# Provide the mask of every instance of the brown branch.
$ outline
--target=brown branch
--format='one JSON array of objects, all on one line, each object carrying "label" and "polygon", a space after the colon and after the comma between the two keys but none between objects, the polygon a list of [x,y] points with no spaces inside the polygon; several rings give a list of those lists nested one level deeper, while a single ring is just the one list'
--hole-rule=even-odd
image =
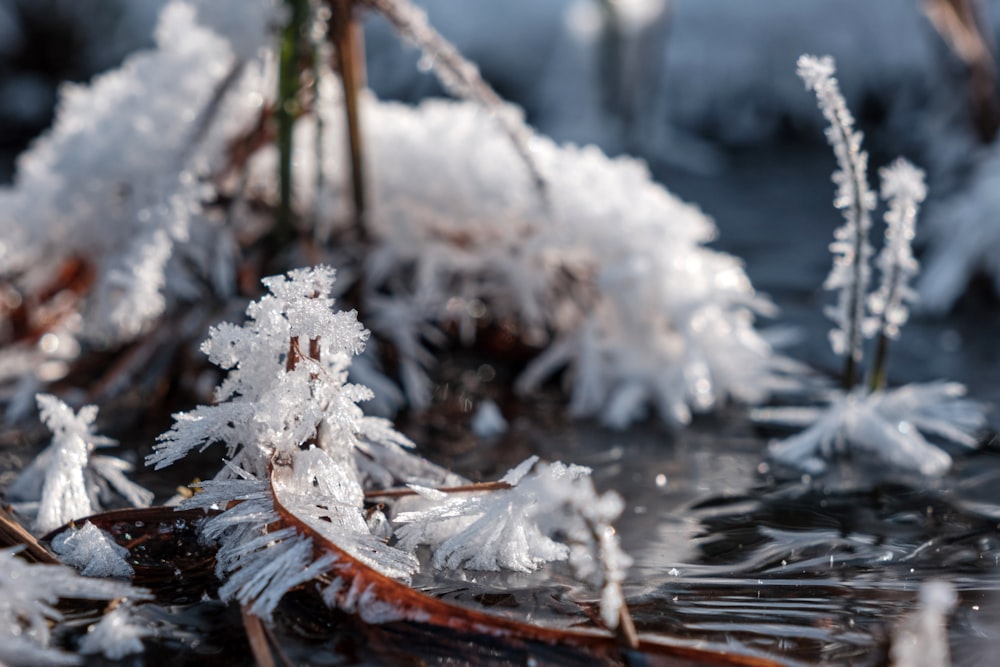
[{"label": "brown branch", "polygon": [[[491,482],[484,482],[448,487],[435,488],[434,490],[440,492],[448,494],[456,493],[479,492],[494,491],[508,489],[512,488],[510,484],[500,481],[495,481]],[[418,495],[418,492],[410,488],[390,488],[392,489],[373,490],[365,492],[365,498],[394,498]]]},{"label": "brown branch", "polygon": [[349,144],[355,226],[360,241],[366,240],[365,216],[367,209],[364,170],[364,158],[359,99],[361,90],[365,87],[365,68],[363,35],[354,11],[355,0],[330,0],[329,4],[331,8],[330,37],[334,46],[342,85]]},{"label": "brown branch", "polygon": [[[337,558],[329,573],[344,582],[337,594],[337,603],[346,611],[357,613],[356,602],[360,596],[389,604],[400,620],[472,634],[501,638],[514,645],[533,643],[564,646],[585,650],[599,663],[619,663],[622,659],[621,647],[615,636],[603,630],[578,628],[564,629],[534,625],[460,606],[426,594],[387,576],[362,563],[322,535],[301,519],[284,504],[279,488],[291,484],[286,478],[294,472],[288,462],[284,463],[275,458],[272,462],[269,478],[275,508],[283,525],[295,527],[299,533],[311,539],[316,557],[334,554]],[[776,667],[780,664],[769,659],[673,643],[668,637],[638,637],[637,650],[650,658],[672,659],[678,664],[693,664],[721,667]],[[669,662],[657,661],[651,664],[674,664]]]},{"label": "brown branch", "polygon": [[22,525],[6,507],[0,507],[0,547],[4,548],[18,546],[23,546],[24,548],[19,555],[25,560],[32,563],[53,564],[59,564],[58,559],[33,536]]},{"label": "brown branch", "polygon": [[925,11],[932,24],[954,53],[968,66],[970,75],[970,96],[975,125],[984,143],[992,142],[1000,127],[1000,102],[998,98],[997,65],[988,31],[981,16],[977,11],[974,0],[925,0]]}]

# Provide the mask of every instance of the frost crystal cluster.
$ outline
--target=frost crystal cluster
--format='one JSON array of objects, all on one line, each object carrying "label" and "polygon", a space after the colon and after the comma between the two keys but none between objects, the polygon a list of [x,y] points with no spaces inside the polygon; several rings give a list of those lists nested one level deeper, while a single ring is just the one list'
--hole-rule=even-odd
[{"label": "frost crystal cluster", "polygon": [[614,491],[599,495],[594,489],[588,468],[560,463],[540,464],[537,457],[531,457],[507,473],[500,481],[510,485],[509,489],[462,497],[423,491],[424,498],[433,504],[426,509],[399,513],[392,521],[402,526],[397,530],[400,548],[411,548],[423,544],[432,546],[434,567],[454,569],[533,571],[546,562],[568,560],[578,576],[601,591],[601,613],[607,628],[617,627],[623,602],[621,585],[632,559],[621,550],[612,524],[624,508],[622,499]]},{"label": "frost crystal cluster", "polygon": [[[270,293],[248,307],[246,324],[215,326],[203,348],[211,360],[229,373],[217,389],[215,404],[175,415],[175,426],[162,436],[148,462],[162,468],[194,450],[219,442],[226,444],[228,460],[216,479],[199,484],[200,492],[180,506],[223,511],[203,522],[202,536],[219,544],[216,572],[224,582],[219,595],[237,600],[252,613],[267,618],[287,591],[345,566],[336,550],[384,575],[405,582],[420,568],[413,551],[418,544],[435,545],[435,567],[530,571],[547,562],[568,559],[581,576],[601,590],[610,628],[617,624],[622,605],[621,583],[630,560],[619,548],[611,523],[622,510],[621,500],[612,492],[599,497],[590,482],[588,469],[556,463],[536,466],[537,458],[529,459],[500,480],[510,488],[479,495],[452,497],[432,487],[461,484],[466,481],[402,449],[411,444],[382,419],[363,415],[356,402],[370,397],[370,390],[346,382],[351,359],[362,350],[366,335],[354,312],[333,311],[333,269],[318,267],[264,279]],[[433,501],[445,501],[430,508],[398,514],[391,523],[403,526],[392,544],[392,526],[378,510],[365,512],[364,484],[377,487],[402,481]],[[359,590],[340,598],[342,582],[329,588],[329,598],[367,618],[398,618],[400,613]]]},{"label": "frost crystal cluster", "polygon": [[72,520],[93,514],[117,494],[133,506],[148,507],[154,495],[128,479],[124,474],[132,469],[132,465],[115,457],[91,454],[96,447],[111,445],[114,441],[94,433],[94,424],[97,414],[97,406],[85,406],[76,413],[58,398],[45,394],[38,394],[37,399],[43,423],[53,432],[53,442],[28,465],[6,491],[6,498],[21,503],[18,509],[35,513],[33,528],[38,534],[44,534]]},{"label": "frost crystal cluster", "polygon": [[[627,158],[610,159],[595,148],[560,146],[541,136],[531,137],[532,158],[547,182],[543,197],[510,139],[484,111],[469,103],[428,101],[415,108],[362,98],[366,150],[372,166],[370,210],[366,214],[373,243],[363,269],[369,325],[379,338],[391,341],[400,354],[402,383],[410,403],[423,408],[430,397],[426,371],[433,359],[426,345],[441,340],[441,329],[456,330],[462,341],[471,342],[484,327],[512,327],[528,342],[547,346],[519,378],[518,389],[529,392],[565,366],[574,415],[597,416],[606,424],[620,428],[642,417],[650,406],[668,423],[687,423],[692,412],[706,411],[729,399],[758,402],[780,383],[784,363],[753,328],[755,313],[772,313],[770,302],[755,294],[737,258],[704,247],[716,235],[711,219],[654,183],[643,163]],[[323,128],[321,169],[330,182],[316,187],[315,124],[308,118],[299,122],[295,156],[297,201],[304,216],[317,209],[335,219],[346,219],[350,185],[342,163],[345,130],[335,100],[317,106]],[[263,152],[255,164],[252,188],[268,190],[274,162]]]},{"label": "frost crystal cluster", "polygon": [[[827,134],[841,168],[833,175],[838,187],[835,205],[844,211],[846,221],[831,246],[836,264],[824,287],[840,290],[838,306],[830,312],[838,327],[830,336],[835,350],[846,357],[842,391],[834,392],[826,407],[757,409],[753,415],[760,421],[783,423],[806,428],[800,433],[770,446],[774,460],[819,474],[826,468],[826,460],[849,449],[867,452],[897,468],[931,476],[943,475],[951,467],[951,457],[925,438],[931,437],[968,447],[977,445],[976,433],[986,425],[982,405],[963,398],[966,389],[957,383],[939,382],[885,389],[885,368],[889,340],[897,338],[909,314],[907,304],[916,298],[909,283],[919,268],[911,250],[917,209],[926,196],[923,172],[901,158],[881,171],[881,194],[887,201],[885,243],[877,261],[882,276],[879,288],[866,295],[872,251],[869,242],[870,212],[876,204],[867,187],[866,155],[861,149],[861,135],[853,130],[853,120],[838,89],[831,57],[801,56],[797,70],[808,88],[816,92],[820,108],[830,124]],[[876,350],[866,387],[855,387],[856,366],[862,359],[862,344],[865,337],[877,336]]]},{"label": "frost crystal cluster", "polygon": [[[0,274],[10,280],[13,297],[29,303],[71,264],[81,264],[86,318],[69,318],[58,328],[64,337],[80,335],[103,344],[128,340],[143,332],[171,301],[198,298],[206,281],[226,295],[231,291],[235,243],[231,230],[206,213],[202,205],[216,196],[213,179],[226,163],[229,143],[252,124],[271,87],[264,62],[256,53],[269,42],[268,30],[277,16],[273,0],[242,2],[187,2],[175,0],[164,5],[155,34],[156,47],[131,54],[120,68],[96,77],[90,84],[64,84],[54,126],[18,158],[13,185],[0,189]],[[9,382],[19,376],[6,367],[22,355],[33,352],[37,366],[53,354],[52,346],[16,345],[0,354],[0,378]],[[227,15],[254,18],[255,32],[239,22],[212,20]],[[38,373],[41,385],[53,378]]]},{"label": "frost crystal cluster", "polygon": [[[19,557],[16,549],[0,549],[0,663],[9,665],[58,664],[76,664],[81,662],[76,656],[66,653],[51,645],[50,626],[64,619],[56,607],[59,598],[95,600],[109,600],[120,598],[144,599],[150,597],[146,592],[126,584],[82,577],[68,567],[56,565],[28,564]],[[142,650],[141,642],[132,640],[123,645],[121,633],[99,633],[90,641],[88,653],[103,653],[114,660],[128,653]]]},{"label": "frost crystal cluster", "polygon": [[280,518],[275,507],[275,495],[281,492],[283,503],[297,517],[354,557],[389,576],[405,579],[417,569],[416,558],[387,545],[371,533],[363,513],[362,477],[354,456],[368,460],[364,465],[377,476],[387,474],[378,462],[398,462],[425,475],[421,481],[432,484],[454,481],[448,474],[400,450],[411,443],[382,419],[364,415],[357,403],[372,396],[368,389],[346,382],[351,358],[362,351],[367,334],[353,312],[334,311],[330,293],[334,280],[334,270],[319,266],[265,279],[269,293],[247,308],[247,322],[241,326],[223,324],[213,328],[203,348],[213,363],[230,372],[216,390],[216,404],[177,415],[173,428],[163,435],[147,462],[161,469],[194,450],[219,442],[226,444],[228,461],[216,480],[208,482],[184,507],[222,508],[237,500],[238,504],[204,524],[204,536],[220,542],[217,570],[226,583],[220,594],[238,600],[258,615],[267,617],[285,592],[330,567],[331,556],[314,563],[314,544],[293,527],[269,530]]},{"label": "frost crystal cluster", "polygon": [[919,264],[912,254],[912,244],[915,234],[915,223],[917,212],[927,193],[923,172],[904,159],[899,158],[891,166],[880,169],[882,198],[890,204],[885,214],[886,228],[884,246],[876,261],[881,275],[879,288],[868,297],[868,309],[872,316],[867,330],[869,334],[884,330],[886,336],[894,339],[899,336],[901,326],[907,321],[909,314],[907,304],[915,301],[917,296],[909,284],[919,271]]}]

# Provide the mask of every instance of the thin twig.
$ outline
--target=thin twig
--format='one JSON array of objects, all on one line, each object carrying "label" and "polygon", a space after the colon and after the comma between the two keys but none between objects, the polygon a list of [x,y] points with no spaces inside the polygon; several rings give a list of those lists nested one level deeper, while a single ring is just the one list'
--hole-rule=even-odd
[{"label": "thin twig", "polygon": [[22,525],[6,507],[0,507],[0,547],[5,548],[15,546],[21,546],[25,548],[19,553],[24,559],[32,563],[53,564],[58,564],[59,560],[30,533]]},{"label": "thin twig", "polygon": [[364,48],[360,22],[354,16],[354,0],[331,0],[331,25],[330,36],[335,48],[343,89],[345,113],[349,142],[355,227],[359,239],[363,242],[366,238],[365,215],[367,210],[364,171],[364,159],[359,102],[360,92],[365,85]]},{"label": "thin twig", "polygon": [[409,0],[356,0],[371,7],[383,15],[398,32],[421,50],[441,83],[449,93],[461,99],[472,100],[485,108],[508,136],[515,150],[526,166],[542,204],[548,209],[550,203],[547,181],[532,154],[530,146],[531,132],[524,123],[507,112],[499,95],[483,78],[475,65],[463,57],[456,47],[439,33],[428,23],[425,13]]},{"label": "thin twig", "polygon": [[275,660],[264,631],[264,625],[259,617],[249,612],[246,606],[241,606],[241,614],[247,639],[255,661],[258,667],[277,667]]},{"label": "thin twig", "polygon": [[[479,492],[503,490],[512,488],[510,484],[500,481],[494,481],[490,482],[484,482],[448,487],[441,487],[433,489],[439,492],[448,494],[457,493]],[[365,498],[394,498],[418,495],[418,492],[410,488],[393,488],[389,489],[365,491]]]}]

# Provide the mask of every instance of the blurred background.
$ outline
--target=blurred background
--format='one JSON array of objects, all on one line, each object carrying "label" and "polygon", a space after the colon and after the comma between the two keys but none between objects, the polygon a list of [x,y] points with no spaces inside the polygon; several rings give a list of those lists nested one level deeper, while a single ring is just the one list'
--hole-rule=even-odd
[{"label": "blurred background", "polygon": [[[975,0],[666,0],[420,0],[434,26],[475,63],[503,97],[522,108],[530,125],[560,141],[597,144],[610,154],[628,153],[646,159],[654,176],[671,191],[705,209],[720,227],[715,247],[742,257],[756,288],[770,295],[783,311],[778,323],[799,332],[788,352],[821,368],[838,366],[827,345],[822,307],[830,300],[820,287],[831,265],[827,246],[840,219],[832,204],[834,159],[824,140],[822,116],[795,73],[795,60],[803,53],[834,55],[841,86],[871,152],[871,182],[876,187],[876,169],[902,153],[927,171],[931,195],[918,225],[924,307],[893,352],[889,375],[897,382],[946,378],[965,382],[976,397],[1000,404],[1000,364],[995,353],[1000,317],[996,296],[1000,278],[1000,154],[995,135],[1000,124],[995,53],[1000,21],[1000,3]],[[0,178],[12,179],[15,156],[50,123],[62,84],[84,81],[148,44],[163,0],[0,0]],[[366,23],[367,82],[381,98],[411,102],[445,94],[415,49],[402,42],[385,20],[372,16]]]}]

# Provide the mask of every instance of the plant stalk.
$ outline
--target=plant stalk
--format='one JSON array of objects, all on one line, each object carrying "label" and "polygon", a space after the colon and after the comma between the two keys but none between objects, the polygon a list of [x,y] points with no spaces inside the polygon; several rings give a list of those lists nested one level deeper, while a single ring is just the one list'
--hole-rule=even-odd
[{"label": "plant stalk", "polygon": [[302,109],[299,100],[300,84],[300,64],[306,52],[305,35],[310,16],[309,0],[284,0],[289,12],[289,20],[281,33],[279,56],[278,89],[276,111],[276,141],[279,154],[278,171],[279,201],[275,227],[273,235],[278,247],[284,246],[294,235],[292,207],[292,158],[294,124]]},{"label": "plant stalk", "polygon": [[366,84],[363,35],[360,23],[356,18],[354,10],[355,0],[331,0],[331,27],[330,34],[335,50],[343,89],[345,112],[349,143],[355,228],[358,238],[363,242],[367,237],[365,224],[366,204],[366,187],[364,175],[364,159],[359,102],[360,92]]}]

